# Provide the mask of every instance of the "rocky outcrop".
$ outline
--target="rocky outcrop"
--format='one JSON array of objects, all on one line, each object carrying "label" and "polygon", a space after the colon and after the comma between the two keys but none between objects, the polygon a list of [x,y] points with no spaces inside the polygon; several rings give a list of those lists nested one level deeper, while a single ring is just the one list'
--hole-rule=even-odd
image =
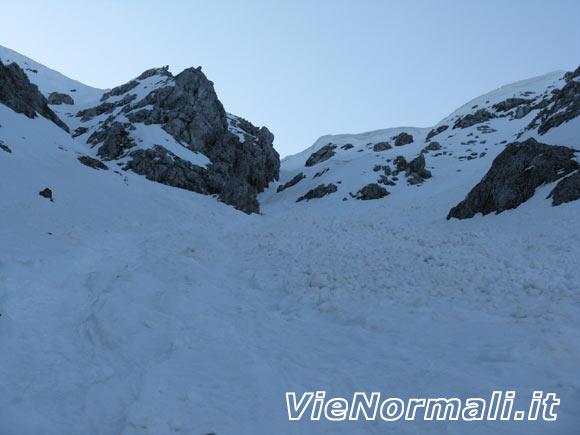
[{"label": "rocky outcrop", "polygon": [[381,186],[376,183],[370,183],[358,191],[354,197],[359,200],[370,200],[379,199],[385,197],[390,193],[385,188]]},{"label": "rocky outcrop", "polygon": [[425,141],[428,142],[435,136],[439,134],[448,129],[449,126],[447,125],[442,125],[434,129],[430,130],[430,131],[427,135]]},{"label": "rocky outcrop", "polygon": [[48,104],[53,105],[63,105],[61,104],[70,105],[74,105],[74,100],[70,95],[63,93],[53,92],[49,95],[48,100]]},{"label": "rocky outcrop", "polygon": [[101,144],[97,152],[98,155],[105,160],[112,160],[117,159],[125,155],[125,152],[136,145],[133,139],[130,137],[129,130],[136,128],[129,123],[114,122],[106,123],[104,127],[98,130],[91,135],[87,142],[94,145]]},{"label": "rocky outcrop", "polygon": [[374,143],[373,150],[375,152],[379,152],[387,150],[392,149],[392,146],[387,142],[380,142],[375,144]]},{"label": "rocky outcrop", "polygon": [[277,188],[277,193],[278,193],[286,189],[295,185],[303,179],[307,177],[301,172],[291,179],[291,180]]},{"label": "rocky outcrop", "polygon": [[415,185],[423,183],[426,179],[431,178],[432,175],[430,171],[426,169],[426,161],[423,153],[408,163],[403,156],[398,156],[393,160],[396,167],[395,171],[393,171],[393,175],[398,175],[399,173],[404,171],[409,184]]},{"label": "rocky outcrop", "polygon": [[396,147],[397,145],[397,147],[412,143],[414,140],[413,136],[405,132],[403,132],[398,135],[392,138],[394,141]]},{"label": "rocky outcrop", "polygon": [[507,99],[498,103],[493,105],[493,109],[497,112],[506,112],[511,110],[516,107],[533,103],[535,99],[513,98],[507,98]]},{"label": "rocky outcrop", "polygon": [[336,154],[334,150],[338,147],[337,146],[329,143],[310,155],[305,164],[306,167],[310,167],[325,161],[329,159]]},{"label": "rocky outcrop", "polygon": [[423,148],[422,152],[435,151],[439,150],[441,149],[441,145],[436,141],[434,141],[430,143],[425,147]]},{"label": "rocky outcrop", "polygon": [[8,153],[12,153],[12,151],[5,143],[0,140],[0,149]]},{"label": "rocky outcrop", "polygon": [[0,102],[16,112],[23,114],[29,118],[35,118],[38,114],[48,119],[69,133],[69,128],[48,106],[48,102],[38,89],[38,87],[30,82],[25,72],[15,63],[10,64],[6,66],[0,60]]},{"label": "rocky outcrop", "polygon": [[52,202],[54,202],[53,195],[53,194],[50,188],[46,188],[39,192],[39,194],[40,196],[48,199]]},{"label": "rocky outcrop", "polygon": [[326,185],[322,184],[315,188],[308,191],[305,195],[298,198],[295,202],[300,202],[304,200],[308,200],[321,198],[329,194],[337,192],[337,186],[333,184]]},{"label": "rocky outcrop", "polygon": [[580,116],[580,80],[577,79],[580,77],[580,66],[576,71],[568,73],[564,76],[566,83],[560,90],[554,90],[552,96],[548,101],[545,108],[539,112],[526,129],[538,127],[538,132],[541,136],[546,133],[551,129]]},{"label": "rocky outcrop", "polygon": [[547,198],[552,198],[552,205],[555,206],[565,203],[580,199],[580,170],[571,175],[562,179],[551,192]]},{"label": "rocky outcrop", "polygon": [[423,154],[420,154],[417,158],[413,159],[406,167],[406,171],[407,181],[411,184],[415,185],[421,183],[432,176],[431,172],[425,168],[426,164],[425,158]]},{"label": "rocky outcrop", "polygon": [[486,122],[497,117],[495,114],[491,113],[484,109],[481,109],[472,114],[468,114],[458,119],[454,124],[453,129],[461,128],[462,129],[470,127],[474,125]]},{"label": "rocky outcrop", "polygon": [[[204,194],[216,194],[220,200],[248,213],[260,211],[256,196],[272,181],[278,179],[280,163],[278,154],[273,147],[274,136],[266,127],[258,128],[242,118],[226,113],[214,90],[213,83],[206,78],[200,68],[188,68],[174,78],[166,67],[149,70],[131,82],[113,89],[103,96],[103,102],[96,107],[83,110],[76,115],[93,131],[87,142],[98,147],[97,154],[105,160],[129,159],[124,168],[142,175],[151,180]],[[180,159],[160,145],[135,148],[138,141],[132,137],[132,132],[139,123],[146,125],[158,125],[184,147],[207,157],[211,163],[205,168],[186,160]],[[98,123],[92,118],[105,114],[110,116]],[[147,88],[150,92],[138,101],[137,95]],[[139,91],[130,92],[140,86]]]},{"label": "rocky outcrop", "polygon": [[[480,182],[472,189],[464,200],[450,210],[447,219],[454,217],[460,219],[470,218],[479,212],[484,215],[494,212],[499,213],[506,210],[515,208],[533,196],[537,187],[561,179],[579,168],[579,164],[573,158],[576,151],[567,147],[546,145],[538,142],[531,138],[523,142],[515,142],[507,145],[505,149],[495,158],[490,169]],[[576,177],[569,181],[563,180],[564,184],[560,188],[556,187],[550,195],[554,198],[553,203],[555,205],[564,198],[572,198],[576,183]]]},{"label": "rocky outcrop", "polygon": [[79,162],[80,162],[86,166],[99,170],[108,170],[108,168],[104,163],[97,159],[93,158],[89,156],[82,156],[78,157]]}]

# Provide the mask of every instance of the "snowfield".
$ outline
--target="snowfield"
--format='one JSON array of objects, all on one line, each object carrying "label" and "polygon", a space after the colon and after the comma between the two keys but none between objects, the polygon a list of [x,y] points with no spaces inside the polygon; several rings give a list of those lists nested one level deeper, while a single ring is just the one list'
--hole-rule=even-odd
[{"label": "snowfield", "polygon": [[[462,220],[444,218],[482,176],[500,150],[499,135],[489,137],[489,158],[461,162],[448,156],[426,159],[434,177],[418,187],[401,183],[384,199],[372,201],[341,200],[348,190],[371,181],[373,152],[362,152],[341,160],[342,153],[308,170],[314,173],[328,166],[329,173],[277,194],[274,184],[261,197],[262,214],[247,215],[206,196],[154,183],[128,171],[98,171],[80,164],[76,157],[92,153],[84,142],[75,140],[45,118],[28,119],[0,104],[0,139],[12,152],[0,151],[0,429],[3,435],[42,434],[386,434],[577,434],[580,426],[580,200],[554,207],[545,199],[553,186],[540,187],[533,198],[514,210]],[[354,392],[381,392],[384,397],[489,397],[494,390],[517,390],[515,409],[527,409],[533,389],[556,393],[561,401],[556,422],[383,422],[288,421],[285,393],[325,390],[329,396],[351,398]],[[325,177],[343,181],[344,190],[320,199],[296,204],[294,200]],[[280,185],[304,169],[304,161],[318,146],[284,160]],[[414,130],[416,143],[381,154],[390,158],[400,153],[416,156],[429,129]],[[561,137],[549,132],[552,143],[578,147],[578,131],[564,124]],[[320,139],[365,148],[368,135]],[[376,133],[374,139],[387,138],[409,128]],[[53,190],[54,203],[38,195],[46,186]],[[533,112],[525,120],[515,121],[514,133],[534,116]],[[440,143],[449,149],[462,146],[442,139]],[[558,80],[559,75],[549,75],[542,82]]]}]

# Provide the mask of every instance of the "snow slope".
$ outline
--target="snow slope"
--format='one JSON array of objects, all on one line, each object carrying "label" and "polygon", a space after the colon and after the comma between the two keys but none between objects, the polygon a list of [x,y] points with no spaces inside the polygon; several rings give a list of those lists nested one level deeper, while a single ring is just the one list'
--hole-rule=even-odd
[{"label": "snow slope", "polygon": [[[274,186],[262,195],[263,215],[247,215],[205,196],[151,182],[130,172],[100,171],[79,164],[76,157],[86,153],[86,146],[43,118],[29,119],[0,105],[0,139],[12,152],[0,151],[0,370],[0,433],[5,434],[387,434],[575,434],[580,424],[580,268],[579,200],[553,208],[544,198],[551,186],[543,186],[532,199],[513,211],[461,221],[445,221],[445,215],[482,176],[501,147],[498,133],[480,134],[491,157],[464,161],[454,158],[475,128],[441,134],[435,137],[452,156],[426,157],[434,175],[421,186],[390,185],[391,195],[373,202],[341,198],[373,178],[372,165],[398,154],[416,156],[429,130],[393,129],[359,135],[322,137],[312,149],[284,160],[282,182],[300,170],[310,177],[276,195]],[[356,391],[379,391],[391,397],[488,397],[493,390],[516,389],[525,402],[534,388],[557,393],[561,400],[558,422],[310,422],[288,422],[284,393],[319,390],[348,398]],[[323,166],[331,169],[321,177],[344,182],[338,194],[295,205],[295,199]],[[311,152],[328,142],[355,146],[310,169],[302,166]],[[376,154],[365,148],[367,143],[390,138],[402,131],[411,132],[417,142]],[[574,129],[566,124],[553,133],[553,140],[574,139]],[[499,120],[510,136],[526,121]],[[45,186],[53,189],[54,203],[37,195]],[[560,84],[554,75],[541,82]]]}]

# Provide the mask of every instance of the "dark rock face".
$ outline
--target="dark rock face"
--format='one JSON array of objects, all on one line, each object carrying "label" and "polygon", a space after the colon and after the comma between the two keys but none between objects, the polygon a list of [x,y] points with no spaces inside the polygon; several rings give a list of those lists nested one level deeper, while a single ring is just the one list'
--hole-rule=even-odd
[{"label": "dark rock face", "polygon": [[408,183],[414,185],[420,184],[432,176],[431,172],[426,169],[426,163],[424,153],[420,153],[418,157],[409,162],[402,156],[398,156],[394,159],[394,163],[397,169],[393,173],[393,175],[398,175],[399,173],[404,171],[407,178]]},{"label": "dark rock face", "polygon": [[546,103],[546,107],[534,118],[527,128],[535,128],[539,123],[538,132],[541,136],[546,133],[551,129],[559,126],[565,122],[580,116],[580,83],[577,79],[580,75],[580,66],[576,71],[565,75],[566,85],[560,90],[556,90],[550,100]]},{"label": "dark rock face", "polygon": [[0,102],[16,112],[23,114],[29,118],[34,118],[39,114],[53,122],[66,131],[69,132],[68,126],[48,107],[48,103],[46,99],[40,92],[37,86],[31,83],[23,70],[15,63],[10,64],[6,66],[0,60]]},{"label": "dark rock face", "polygon": [[305,195],[298,198],[295,202],[300,202],[304,200],[308,200],[321,198],[329,194],[333,193],[337,191],[337,186],[333,184],[326,185],[322,184],[315,188],[310,190]]},{"label": "dark rock face", "polygon": [[101,100],[102,102],[113,96],[118,96],[126,93],[138,86],[140,84],[136,80],[132,80],[132,81],[116,87],[107,92],[106,92],[102,95]]},{"label": "dark rock face", "polygon": [[518,106],[516,109],[514,116],[515,119],[520,119],[524,117],[531,112],[532,108],[528,105],[521,105],[523,106]]},{"label": "dark rock face", "polygon": [[552,198],[552,205],[555,206],[565,203],[580,199],[580,171],[578,171],[573,174],[561,180],[552,191],[547,198]]},{"label": "dark rock face", "polygon": [[[495,158],[490,169],[480,182],[469,193],[466,198],[455,207],[450,210],[447,219],[454,217],[460,219],[470,218],[479,213],[485,215],[495,211],[499,213],[506,210],[515,208],[532,197],[537,187],[543,184],[553,182],[569,174],[579,168],[579,164],[573,160],[575,150],[561,146],[553,146],[540,143],[531,138],[523,142],[515,142],[507,145],[503,152]],[[552,192],[553,204],[557,206],[556,199],[571,197],[566,193],[573,190],[575,179],[567,182],[557,191],[558,187]]]},{"label": "dark rock face", "polygon": [[88,143],[95,145],[101,143],[102,143],[97,152],[97,154],[105,160],[113,160],[122,156],[126,150],[135,146],[135,142],[131,139],[128,129],[132,128],[131,124],[116,122],[112,122],[100,130],[98,130],[89,137]]},{"label": "dark rock face", "polygon": [[410,184],[418,184],[422,183],[426,179],[431,178],[432,174],[425,167],[426,163],[424,155],[420,154],[417,158],[413,159],[406,167],[406,175]]},{"label": "dark rock face", "polygon": [[45,198],[50,199],[51,202],[54,202],[51,189],[50,188],[46,188],[39,192],[39,195]]},{"label": "dark rock face", "polygon": [[372,183],[365,186],[356,193],[355,198],[361,200],[370,200],[379,199],[385,197],[390,193],[385,188],[375,183]]},{"label": "dark rock face", "polygon": [[336,154],[334,150],[335,150],[337,146],[332,144],[327,144],[315,152],[310,155],[305,164],[306,167],[310,167],[325,161],[329,159]]},{"label": "dark rock face", "polygon": [[60,105],[64,104],[69,105],[74,105],[74,101],[72,97],[70,95],[63,93],[53,92],[49,95],[48,100],[48,104],[53,105]]},{"label": "dark rock face", "polygon": [[526,104],[530,104],[534,102],[534,99],[514,98],[509,98],[505,100],[491,106],[498,112],[506,112],[516,107]]},{"label": "dark rock face", "polygon": [[442,125],[434,129],[433,129],[428,133],[426,138],[426,142],[428,142],[432,139],[431,138],[439,134],[448,129],[449,126],[447,125]]},{"label": "dark rock face", "polygon": [[406,159],[402,156],[398,156],[394,159],[393,163],[395,164],[396,170],[397,173],[403,171],[407,168],[407,163]]},{"label": "dark rock face", "polygon": [[395,146],[404,146],[404,145],[412,143],[414,140],[413,136],[405,132],[403,132],[398,135],[392,138],[395,142]]},{"label": "dark rock face", "polygon": [[[103,96],[104,101],[99,106],[77,113],[85,123],[101,114],[112,114],[103,122],[98,124],[88,140],[94,147],[100,144],[97,154],[107,161],[129,156],[131,159],[125,167],[151,180],[205,194],[217,194],[220,200],[248,213],[260,211],[256,196],[272,181],[278,179],[280,163],[278,154],[273,147],[274,136],[266,127],[259,128],[244,119],[226,113],[214,90],[213,85],[198,68],[188,68],[174,78],[166,67],[148,70],[135,80],[112,90]],[[207,169],[176,157],[163,147],[157,146],[152,149],[130,151],[136,145],[131,135],[135,122],[150,125],[157,124],[179,143],[189,150],[204,154],[211,162]],[[139,101],[130,91],[141,83],[137,82],[154,76],[160,76],[151,92]],[[124,95],[120,101],[112,102],[107,101],[110,97]],[[119,122],[118,116],[126,117],[130,122]]]},{"label": "dark rock face", "polygon": [[87,156],[82,156],[78,157],[79,162],[80,162],[85,165],[94,169],[101,170],[108,170],[108,168],[104,163],[97,159]]},{"label": "dark rock face", "polygon": [[472,114],[468,114],[461,118],[456,121],[453,127],[453,129],[461,128],[462,129],[470,127],[474,125],[486,122],[492,119],[498,117],[484,109],[481,109]]},{"label": "dark rock face", "polygon": [[182,159],[161,146],[157,145],[150,149],[141,149],[133,151],[129,155],[131,158],[124,169],[129,169],[140,175],[144,175],[147,179],[167,185],[184,189],[203,194],[207,194],[218,193],[217,189],[209,189],[208,182],[208,173],[205,169],[195,165],[188,161]]},{"label": "dark rock face", "polygon": [[128,105],[131,102],[136,99],[136,95],[132,94],[128,94],[121,100],[114,103],[105,102],[95,107],[79,111],[76,115],[76,117],[81,117],[81,121],[86,122],[92,119],[97,116],[105,114],[111,114],[116,108]]},{"label": "dark rock face", "polygon": [[379,152],[391,149],[393,147],[387,142],[378,142],[380,143],[376,143],[373,147],[373,151],[375,152]]},{"label": "dark rock face", "polygon": [[307,177],[301,172],[294,177],[289,181],[283,185],[279,186],[277,189],[277,193],[278,193],[286,189],[295,185],[303,179]]},{"label": "dark rock face", "polygon": [[351,144],[346,144],[340,147],[342,148],[340,149],[347,150],[354,148],[355,147]]}]

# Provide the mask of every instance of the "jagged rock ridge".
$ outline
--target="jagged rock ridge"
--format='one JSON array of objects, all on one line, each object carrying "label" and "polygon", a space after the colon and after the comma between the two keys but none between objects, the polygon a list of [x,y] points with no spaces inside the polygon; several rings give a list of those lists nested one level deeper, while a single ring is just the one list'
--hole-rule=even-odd
[{"label": "jagged rock ridge", "polygon": [[[131,170],[154,181],[204,194],[215,194],[224,202],[248,213],[259,212],[258,193],[279,176],[279,156],[273,147],[274,136],[266,127],[258,128],[246,120],[226,113],[214,90],[213,83],[207,79],[200,68],[189,68],[174,77],[166,67],[148,70],[135,79],[104,94],[99,105],[80,111],[76,114],[82,125],[74,133],[78,136],[88,135],[86,142],[97,149],[97,155],[106,161],[121,160],[126,170]],[[192,152],[201,154],[209,159],[210,163],[205,166],[184,159],[161,143],[155,143],[144,149],[133,133],[139,124],[146,126],[158,125],[180,145]]]}]

